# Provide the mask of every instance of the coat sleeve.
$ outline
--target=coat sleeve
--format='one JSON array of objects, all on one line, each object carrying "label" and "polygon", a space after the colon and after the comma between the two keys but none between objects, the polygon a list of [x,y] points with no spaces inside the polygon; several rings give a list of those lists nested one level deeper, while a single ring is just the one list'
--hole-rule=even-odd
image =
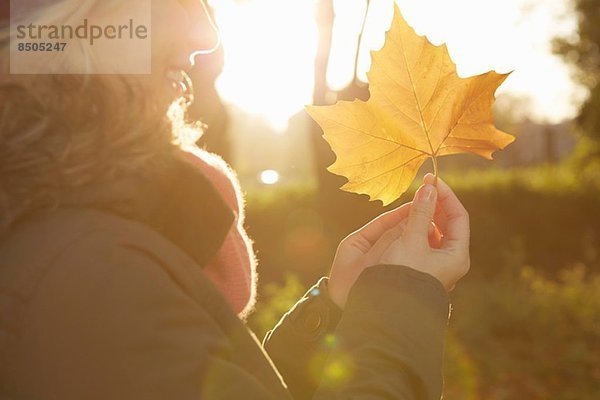
[{"label": "coat sleeve", "polygon": [[449,313],[448,297],[443,287],[434,277],[404,266],[379,265],[365,269],[351,290],[343,315],[327,297],[325,278],[311,289],[265,338],[263,344],[288,384],[289,389],[296,399],[377,399],[436,400],[442,396],[442,371],[443,344]]},{"label": "coat sleeve", "polygon": [[[54,260],[52,269],[46,273],[28,307],[27,326],[22,339],[22,348],[20,386],[26,388],[28,398],[95,399],[230,399],[283,400],[292,398],[269,359],[253,336],[237,321],[240,328],[226,331],[208,314],[206,306],[181,286],[166,267],[148,254],[123,246],[100,246],[105,250],[99,253],[97,240],[88,240],[78,248]],[[313,330],[329,325],[317,309],[310,307],[311,312],[298,312],[300,325],[290,319],[283,322],[267,342],[267,348],[278,349],[272,353],[282,372],[292,380],[294,361],[301,343],[314,341],[327,352],[322,353],[323,359],[297,358],[296,369],[305,371],[312,366],[313,386],[291,391],[295,399],[435,399],[441,394],[441,363],[443,332],[447,316],[447,300],[443,291],[429,276],[403,267],[379,266],[365,271],[352,289],[346,309],[332,334],[314,336]],[[310,309],[299,305],[296,311]],[[301,304],[315,304],[309,299]]]},{"label": "coat sleeve", "polygon": [[[29,308],[28,328],[23,339],[24,354],[22,359],[27,371],[21,382],[32,398],[81,399],[146,399],[195,399],[292,399],[278,374],[262,350],[260,344],[239,320],[240,329],[226,332],[207,313],[206,308],[178,285],[161,262],[138,250],[117,246],[104,247],[103,253],[94,245],[80,245],[78,249],[58,258],[39,286]],[[262,376],[244,363],[243,358],[262,372]]]},{"label": "coat sleeve", "polygon": [[302,399],[311,398],[321,380],[324,364],[336,337],[334,333],[342,315],[342,311],[329,297],[327,285],[328,277],[323,277],[286,313],[275,327],[264,336],[263,346],[283,376],[289,389],[295,398]]}]

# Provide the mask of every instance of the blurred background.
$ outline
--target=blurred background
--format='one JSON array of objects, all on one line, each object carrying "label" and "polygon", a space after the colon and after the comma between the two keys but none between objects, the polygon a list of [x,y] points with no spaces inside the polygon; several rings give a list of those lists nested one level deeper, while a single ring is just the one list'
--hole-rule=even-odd
[{"label": "blurred background", "polygon": [[[497,127],[516,136],[518,140],[489,162],[468,154],[440,159],[440,175],[452,186],[472,216],[472,269],[451,295],[453,306],[445,363],[445,399],[600,399],[600,0],[396,0],[408,23],[435,44],[446,42],[461,77],[492,71],[513,72],[498,92],[495,110]],[[304,111],[304,104],[327,104],[369,96],[366,74],[370,62],[369,51],[380,48],[392,18],[393,0],[211,0],[212,11],[223,36],[223,46],[215,54],[199,56],[191,78],[199,89],[189,117],[209,124],[200,145],[223,156],[237,172],[247,197],[247,227],[259,259],[259,304],[248,322],[259,336],[272,327],[285,311],[320,277],[327,274],[340,240],[375,216],[410,200],[422,176],[431,169],[426,162],[412,189],[393,205],[383,208],[380,202],[369,202],[367,196],[347,193],[338,189],[346,180],[325,170],[335,159],[319,128]]]}]

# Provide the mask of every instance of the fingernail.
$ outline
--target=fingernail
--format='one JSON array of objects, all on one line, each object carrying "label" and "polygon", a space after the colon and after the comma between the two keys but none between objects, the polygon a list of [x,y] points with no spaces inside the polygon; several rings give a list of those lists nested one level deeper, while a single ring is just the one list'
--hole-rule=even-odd
[{"label": "fingernail", "polygon": [[434,200],[435,194],[435,187],[430,184],[426,184],[420,187],[416,195],[416,200],[422,202],[431,202]]}]

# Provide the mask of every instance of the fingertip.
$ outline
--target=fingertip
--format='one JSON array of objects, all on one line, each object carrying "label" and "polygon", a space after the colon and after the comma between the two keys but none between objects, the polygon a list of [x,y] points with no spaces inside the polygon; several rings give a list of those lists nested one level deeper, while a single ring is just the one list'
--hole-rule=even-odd
[{"label": "fingertip", "polygon": [[424,176],[423,181],[424,184],[429,184],[433,185],[435,182],[435,177],[432,173],[428,173]]},{"label": "fingertip", "polygon": [[449,188],[448,184],[446,182],[441,179],[442,178],[438,176],[437,179],[442,184],[446,187]]},{"label": "fingertip", "polygon": [[442,195],[442,197],[447,197],[448,194],[453,194],[453,192],[449,185],[439,177],[437,177],[436,182],[436,187],[438,190]]}]

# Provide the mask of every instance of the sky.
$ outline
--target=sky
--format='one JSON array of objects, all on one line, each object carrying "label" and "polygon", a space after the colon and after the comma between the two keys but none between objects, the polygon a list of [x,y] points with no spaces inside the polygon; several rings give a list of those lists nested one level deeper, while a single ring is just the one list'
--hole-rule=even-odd
[{"label": "sky", "polygon": [[[566,0],[396,0],[404,16],[419,35],[426,35],[433,44],[446,43],[460,76],[471,76],[493,70],[500,72],[514,71],[496,94],[510,106],[510,98],[517,97],[524,100],[515,103],[517,113],[536,121],[556,123],[574,116],[586,93],[572,81],[570,67],[551,52],[551,39],[558,35],[573,35],[576,25],[575,16]],[[302,110],[303,106],[311,103],[314,78],[314,62],[317,46],[318,31],[315,20],[315,0],[212,0],[217,22],[221,30],[225,52],[225,68],[217,83],[217,89],[224,100],[249,113],[264,117],[275,130],[284,131],[289,117]],[[336,16],[332,49],[327,78],[331,89],[343,88],[352,78],[356,39],[363,21],[366,0],[334,0]],[[393,0],[372,0],[367,20],[359,64],[358,78],[365,80],[370,63],[369,50],[381,47],[392,16]]]}]

